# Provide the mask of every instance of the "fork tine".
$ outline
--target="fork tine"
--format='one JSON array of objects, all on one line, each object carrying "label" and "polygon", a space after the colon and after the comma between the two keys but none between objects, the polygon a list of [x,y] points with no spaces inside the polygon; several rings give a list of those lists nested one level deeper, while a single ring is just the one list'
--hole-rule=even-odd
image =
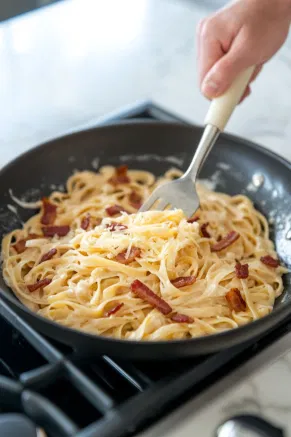
[{"label": "fork tine", "polygon": [[158,199],[158,196],[155,196],[151,195],[145,203],[140,207],[139,212],[145,212],[151,209],[151,208]]},{"label": "fork tine", "polygon": [[154,209],[159,211],[163,211],[170,203],[169,201],[163,198],[161,198],[158,203],[155,207]]}]

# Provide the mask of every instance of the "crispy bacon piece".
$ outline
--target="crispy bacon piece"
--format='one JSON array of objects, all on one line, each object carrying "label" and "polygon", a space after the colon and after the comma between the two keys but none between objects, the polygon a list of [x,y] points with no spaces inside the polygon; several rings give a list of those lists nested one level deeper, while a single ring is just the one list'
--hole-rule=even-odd
[{"label": "crispy bacon piece", "polygon": [[280,264],[279,260],[276,259],[269,255],[265,255],[267,256],[263,256],[260,258],[261,262],[270,267],[275,268],[279,266]]},{"label": "crispy bacon piece", "polygon": [[57,212],[56,214],[57,208],[57,206],[56,205],[51,203],[49,199],[43,196],[42,201],[43,208],[43,212],[40,222],[41,220],[41,224],[46,225],[52,225],[54,222],[56,218]]},{"label": "crispy bacon piece", "polygon": [[124,212],[128,213],[129,212],[120,205],[119,205],[116,204],[106,208],[106,211],[109,216],[113,216],[122,213],[120,212]]},{"label": "crispy bacon piece", "polygon": [[57,235],[61,237],[64,236],[66,236],[70,230],[70,227],[67,225],[64,225],[60,226],[52,226],[42,227],[42,230],[45,237],[52,237],[55,235]]},{"label": "crispy bacon piece", "polygon": [[178,313],[175,313],[171,318],[172,321],[179,323],[193,323],[194,321],[195,320],[186,315]]},{"label": "crispy bacon piece", "polygon": [[19,241],[12,245],[12,246],[16,251],[18,254],[23,253],[26,249],[26,242],[32,239],[40,238],[40,236],[36,234],[28,234],[28,237],[24,239],[19,240]]},{"label": "crispy bacon piece", "polygon": [[52,259],[53,257],[57,252],[58,251],[54,248],[53,248],[50,250],[41,257],[39,264],[48,260]]},{"label": "crispy bacon piece", "polygon": [[209,224],[208,221],[207,223],[203,223],[201,226],[201,232],[203,236],[203,237],[207,238],[211,238],[211,236],[208,232],[207,229],[206,229]]},{"label": "crispy bacon piece", "polygon": [[218,242],[211,247],[211,251],[213,252],[217,252],[222,250],[226,248],[232,244],[238,239],[240,235],[236,232],[235,231],[231,231],[228,235],[223,238]]},{"label": "crispy bacon piece", "polygon": [[199,220],[199,217],[197,216],[195,216],[190,218],[186,221],[189,223],[193,223]]},{"label": "crispy bacon piece", "polygon": [[87,215],[82,218],[81,223],[81,227],[83,230],[87,230],[90,224],[90,219],[91,217],[89,213]]},{"label": "crispy bacon piece", "polygon": [[27,286],[28,290],[31,292],[33,292],[40,288],[43,288],[50,284],[52,281],[51,279],[47,278],[40,280],[33,284]]},{"label": "crispy bacon piece", "polygon": [[231,290],[226,293],[226,299],[231,310],[235,311],[236,312],[245,311],[246,309],[246,304],[242,297],[240,292],[239,289],[235,288],[232,288]]},{"label": "crispy bacon piece", "polygon": [[142,205],[142,196],[139,195],[136,191],[132,191],[129,196],[129,202],[131,206],[137,209],[139,209]]},{"label": "crispy bacon piece", "polygon": [[243,266],[240,262],[237,262],[235,266],[235,269],[236,277],[240,279],[246,279],[249,275],[249,268],[248,264],[244,264]]},{"label": "crispy bacon piece", "polygon": [[127,226],[120,223],[114,222],[110,223],[112,224],[107,224],[106,227],[108,230],[112,232],[117,231],[122,231],[128,229],[128,227]]},{"label": "crispy bacon piece", "polygon": [[122,184],[126,184],[130,182],[130,179],[127,174],[128,168],[126,165],[124,165],[117,167],[115,170],[115,175],[111,177],[108,181],[110,184],[115,185]]},{"label": "crispy bacon piece", "polygon": [[88,230],[88,228],[92,229],[93,228],[96,226],[98,226],[101,224],[102,220],[101,218],[91,217],[90,213],[89,213],[81,219],[81,228],[85,230]]},{"label": "crispy bacon piece", "polygon": [[132,282],[131,287],[131,291],[135,294],[140,298],[144,300],[154,307],[158,309],[161,313],[165,315],[169,314],[172,310],[172,309],[169,304],[157,295],[143,283],[138,280],[136,280]]},{"label": "crispy bacon piece", "polygon": [[114,314],[119,311],[124,304],[123,303],[119,303],[109,310],[104,314],[104,317],[108,317]]},{"label": "crispy bacon piece", "polygon": [[182,288],[182,287],[194,284],[196,280],[196,277],[194,276],[186,276],[184,277],[178,277],[175,279],[171,281],[172,285],[173,285],[177,288]]},{"label": "crispy bacon piece", "polygon": [[121,252],[116,256],[115,260],[120,263],[124,264],[128,264],[134,261],[136,259],[134,258],[140,257],[141,253],[141,249],[133,246],[132,247],[127,257],[126,258],[127,250],[125,250]]}]

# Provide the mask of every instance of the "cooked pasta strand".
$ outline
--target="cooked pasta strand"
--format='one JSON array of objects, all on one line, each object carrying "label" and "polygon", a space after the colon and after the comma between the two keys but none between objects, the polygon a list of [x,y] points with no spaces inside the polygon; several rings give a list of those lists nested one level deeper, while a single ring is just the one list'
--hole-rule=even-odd
[{"label": "cooked pasta strand", "polygon": [[[119,173],[112,167],[107,166],[96,173],[87,171],[76,173],[67,180],[67,193],[53,192],[46,202],[57,207],[49,222],[52,229],[49,233],[43,230],[43,210],[29,219],[22,229],[18,229],[5,236],[2,243],[3,274],[6,282],[23,303],[39,314],[64,325],[99,335],[134,340],[163,340],[182,339],[215,333],[234,328],[266,315],[273,309],[274,301],[283,291],[282,275],[287,271],[283,266],[273,267],[262,263],[261,258],[267,255],[277,259],[273,244],[269,238],[268,222],[254,207],[250,199],[242,195],[234,196],[213,192],[198,184],[201,206],[194,219],[188,221],[181,210],[153,211],[138,214],[137,209],[157,185],[179,175],[178,170],[171,170],[158,180],[149,172],[134,170],[126,172],[124,167]],[[239,290],[243,304],[234,311],[226,298],[227,293],[233,289]],[[132,292],[131,285],[136,280],[143,283],[150,291],[152,299],[144,300],[141,295]],[[163,300],[173,312],[164,315],[159,304],[155,308],[151,303]],[[121,213],[112,214],[114,205],[119,205]],[[16,242],[21,242],[21,250],[17,250]],[[241,264],[248,265],[241,274]],[[59,232],[65,228],[69,233]]]}]

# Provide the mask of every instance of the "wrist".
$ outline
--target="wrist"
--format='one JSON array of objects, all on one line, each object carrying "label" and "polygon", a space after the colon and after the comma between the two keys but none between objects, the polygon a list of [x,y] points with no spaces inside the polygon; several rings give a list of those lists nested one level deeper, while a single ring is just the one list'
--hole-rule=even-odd
[{"label": "wrist", "polygon": [[291,18],[291,0],[273,0],[275,9],[276,8],[278,8],[278,12],[285,16],[287,18],[288,16],[290,20]]},{"label": "wrist", "polygon": [[291,20],[291,0],[239,0],[242,4],[256,10],[260,10],[262,14],[264,12],[268,15],[282,17],[282,19]]},{"label": "wrist", "polygon": [[262,4],[263,2],[265,3],[264,7],[268,9],[275,15],[277,15],[283,18],[288,19],[291,21],[291,0],[253,0],[255,1]]}]

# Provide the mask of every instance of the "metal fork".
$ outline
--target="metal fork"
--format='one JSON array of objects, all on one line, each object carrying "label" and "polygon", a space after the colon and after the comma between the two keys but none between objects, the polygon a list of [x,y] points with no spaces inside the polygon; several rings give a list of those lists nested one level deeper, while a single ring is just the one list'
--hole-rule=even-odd
[{"label": "metal fork", "polygon": [[199,207],[200,203],[195,184],[196,180],[203,165],[208,155],[216,141],[219,135],[224,129],[234,109],[240,100],[251,77],[254,71],[254,67],[250,67],[239,75],[225,94],[213,100],[212,101],[205,120],[205,128],[201,139],[199,143],[190,166],[182,177],[174,181],[165,184],[155,189],[151,195],[142,206],[139,211],[142,212],[152,209],[157,210],[163,210],[168,207],[172,207],[182,209],[187,217],[191,217]]}]

